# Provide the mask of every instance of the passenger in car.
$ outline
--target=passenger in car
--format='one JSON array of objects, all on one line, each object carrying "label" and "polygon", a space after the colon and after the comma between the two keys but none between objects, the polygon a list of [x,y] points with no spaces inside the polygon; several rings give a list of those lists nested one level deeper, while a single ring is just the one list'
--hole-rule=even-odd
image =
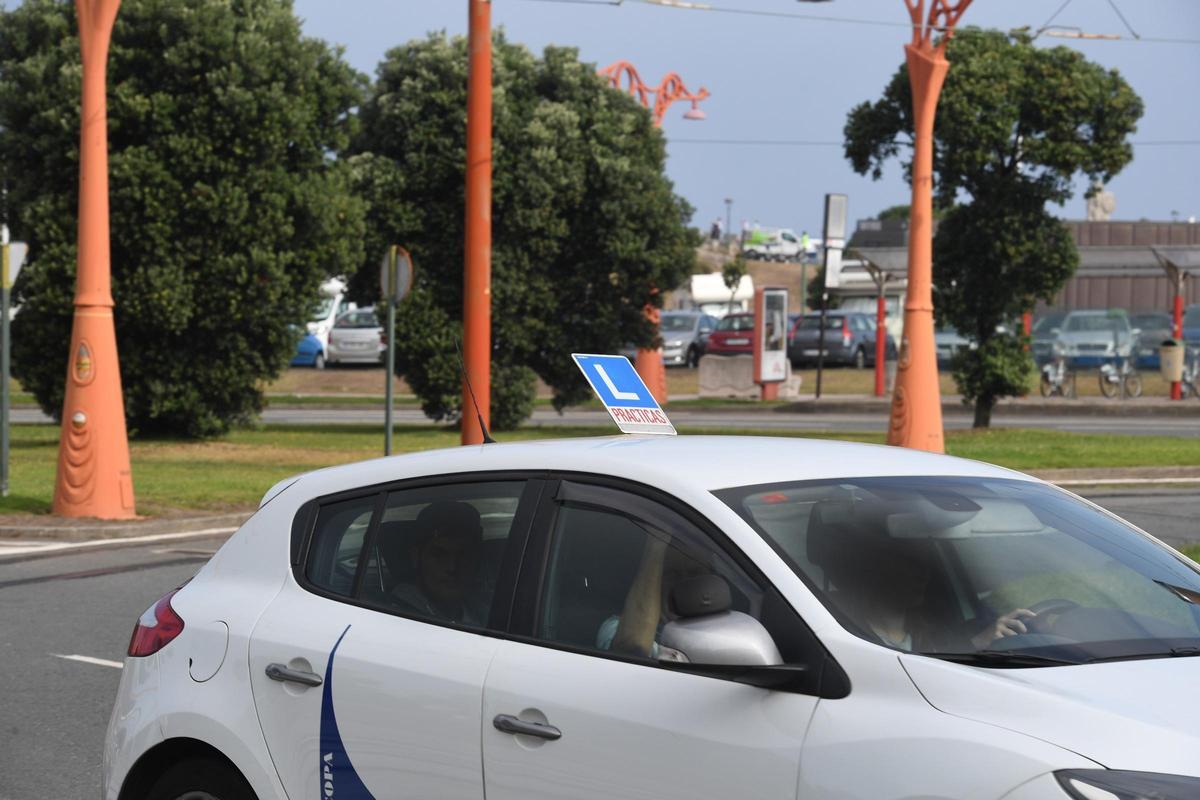
[{"label": "passenger in car", "polygon": [[413,581],[401,581],[391,591],[392,596],[404,609],[429,617],[476,626],[484,624],[487,615],[474,591],[482,547],[482,527],[479,512],[470,504],[454,501],[438,501],[430,504],[421,510],[416,519],[408,556],[415,569]]},{"label": "passenger in car", "polygon": [[656,640],[664,623],[671,618],[669,598],[671,590],[682,581],[692,577],[711,573],[711,565],[672,543],[665,534],[649,534],[647,538],[640,563],[620,614],[611,616],[602,623],[597,633],[597,647],[619,653],[647,657],[657,660],[685,660],[678,651],[662,645]]}]

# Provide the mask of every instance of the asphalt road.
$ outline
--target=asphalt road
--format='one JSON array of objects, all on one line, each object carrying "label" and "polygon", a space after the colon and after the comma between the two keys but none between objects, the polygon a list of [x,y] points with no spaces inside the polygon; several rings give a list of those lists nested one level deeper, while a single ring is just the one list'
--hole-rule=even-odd
[{"label": "asphalt road", "polygon": [[[670,410],[669,415],[675,426],[770,430],[875,431],[887,431],[888,417],[882,413],[779,413],[768,411],[745,412],[688,410]],[[1007,416],[998,413],[991,422],[996,427],[1048,429],[1072,432],[1194,437],[1200,437],[1200,418],[1189,417],[1053,415]],[[269,424],[318,425],[349,424],[383,426],[384,412],[380,409],[346,408],[336,409],[301,408],[279,408],[264,410],[260,420]],[[604,410],[570,410],[561,415],[548,408],[537,408],[527,424],[533,426],[596,426],[613,425],[610,418]],[[419,410],[399,409],[393,413],[396,424],[435,424]],[[12,413],[13,423],[51,422],[50,418],[33,409],[15,409]],[[973,422],[971,415],[947,415],[943,421],[947,429],[969,429]]]},{"label": "asphalt road", "polygon": [[[188,579],[221,542],[215,540],[119,549],[0,564],[0,742],[0,800],[37,800],[96,797],[99,789],[102,743],[120,675],[121,663],[135,619],[160,596]],[[1166,541],[1176,544],[1200,542],[1200,492],[1189,490],[1133,491],[1092,495],[1096,501]],[[61,656],[84,656],[102,663],[72,660]]]}]

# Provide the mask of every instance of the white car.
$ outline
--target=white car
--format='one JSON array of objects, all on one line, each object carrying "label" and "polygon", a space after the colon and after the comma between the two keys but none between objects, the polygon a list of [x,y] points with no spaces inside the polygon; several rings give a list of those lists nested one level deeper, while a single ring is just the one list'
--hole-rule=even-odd
[{"label": "white car", "polygon": [[327,362],[341,364],[356,363],[379,364],[387,349],[383,339],[383,330],[373,309],[366,308],[349,311],[338,317],[329,335]]},{"label": "white car", "polygon": [[282,482],[267,493],[260,509],[186,585],[160,599],[136,622],[104,750],[104,797],[109,799],[518,798],[727,798],[1020,800],[1200,797],[1200,605],[1198,565],[1103,510],[1041,481],[984,464],[896,448],[790,439],[699,437],[604,438],[456,448],[329,468]]}]

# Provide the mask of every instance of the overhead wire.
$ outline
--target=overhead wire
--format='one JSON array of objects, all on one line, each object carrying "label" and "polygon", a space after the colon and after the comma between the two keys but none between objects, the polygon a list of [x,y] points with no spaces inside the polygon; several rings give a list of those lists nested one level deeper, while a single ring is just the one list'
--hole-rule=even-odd
[{"label": "overhead wire", "polygon": [[[554,4],[597,5],[616,7],[628,4],[636,4],[683,11],[693,11],[720,14],[843,24],[854,24],[873,27],[900,28],[912,29],[915,25],[911,22],[895,21],[757,9],[728,7],[703,3],[674,4],[660,0],[519,0],[523,2],[533,2]],[[1114,4],[1114,8],[1132,35],[1105,35],[1104,40],[1142,43],[1200,45],[1200,38],[1156,37],[1144,37],[1137,34]],[[1037,32],[1042,33],[1073,0],[1066,0]],[[1012,30],[1030,30],[1029,26]],[[1091,37],[1067,37],[1087,39]]]}]

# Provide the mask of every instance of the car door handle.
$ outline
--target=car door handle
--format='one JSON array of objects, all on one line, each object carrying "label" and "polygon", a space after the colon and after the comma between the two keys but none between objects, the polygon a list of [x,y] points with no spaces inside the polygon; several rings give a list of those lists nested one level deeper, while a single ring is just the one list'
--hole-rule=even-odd
[{"label": "car door handle", "polygon": [[291,682],[313,687],[321,685],[323,681],[320,675],[310,672],[291,669],[282,664],[272,663],[266,667],[265,672],[270,679],[281,682]]},{"label": "car door handle", "polygon": [[561,729],[548,724],[524,721],[512,715],[502,714],[496,716],[493,721],[494,727],[498,730],[506,733],[532,736],[552,741],[560,739],[562,735]]}]

